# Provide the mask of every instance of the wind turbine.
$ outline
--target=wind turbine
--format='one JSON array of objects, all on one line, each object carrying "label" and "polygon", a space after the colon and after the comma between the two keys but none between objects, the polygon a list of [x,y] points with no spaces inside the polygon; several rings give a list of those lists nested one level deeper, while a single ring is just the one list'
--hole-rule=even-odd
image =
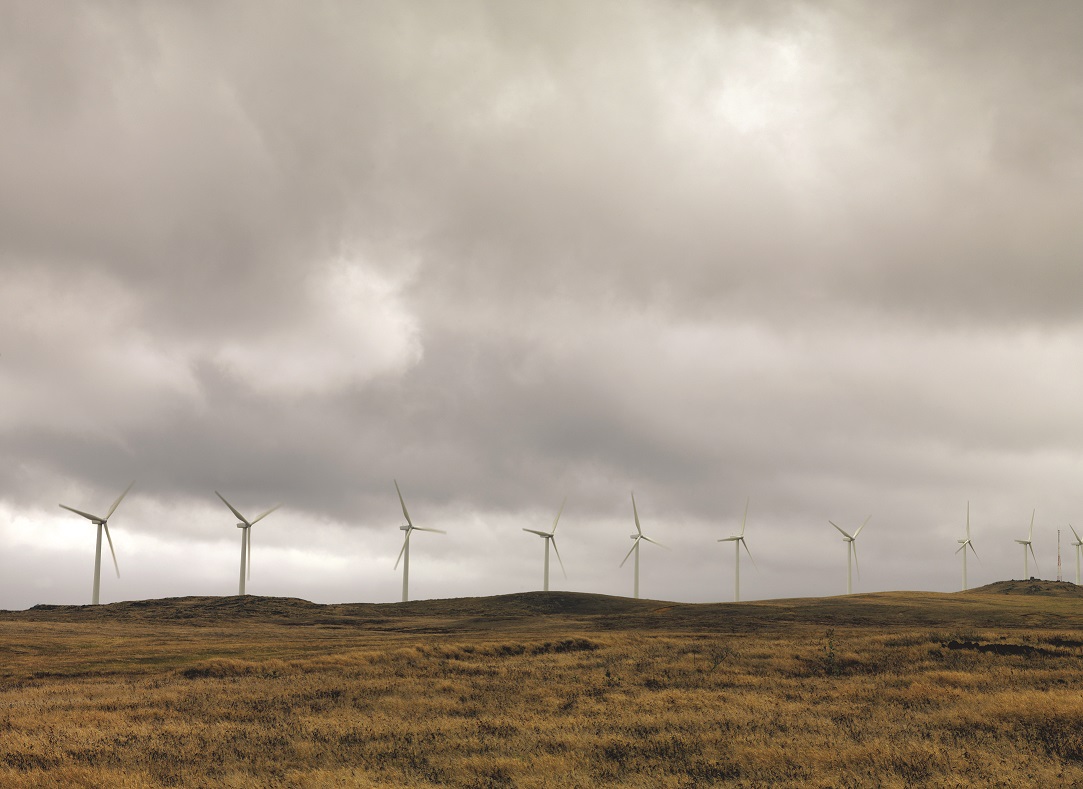
[{"label": "wind turbine", "polygon": [[131,488],[134,484],[134,480],[117,499],[112,505],[104,517],[99,517],[73,508],[63,504],[58,506],[75,513],[93,522],[97,527],[94,575],[92,602],[95,606],[99,603],[102,537],[103,529],[107,539],[113,560],[117,577],[119,578],[119,570],[114,549],[109,532],[107,522]]},{"label": "wind turbine", "polygon": [[408,602],[409,555],[410,536],[413,530],[418,530],[446,534],[446,531],[432,528],[417,527],[413,525],[396,481],[395,485],[405,519],[407,523],[398,528],[406,532],[404,542],[398,558],[395,564],[395,569],[397,569],[399,562],[403,562],[402,602]]},{"label": "wind turbine", "polygon": [[251,527],[256,523],[279,508],[280,504],[276,505],[252,520],[249,521],[217,491],[214,492],[241,522],[237,524],[237,528],[242,529],[241,551],[239,581],[239,595],[246,595],[245,588],[246,576],[250,579],[251,541]]},{"label": "wind turbine", "polygon": [[755,564],[744,537],[747,514],[749,501],[746,498],[746,506],[742,520],[742,525],[740,534],[726,538],[722,538],[717,541],[724,542],[733,541],[735,545],[735,602],[740,602],[740,548],[743,545],[751,561]]},{"label": "wind turbine", "polygon": [[1024,540],[1015,539],[1017,543],[1023,545],[1024,559],[1024,575],[1023,580],[1027,580],[1030,578],[1029,567],[1029,558],[1033,557],[1035,560],[1036,571],[1040,572],[1033,550],[1032,543],[1034,520],[1034,516],[1036,511],[1032,510],[1032,517],[1029,530],[1028,539]]},{"label": "wind turbine", "polygon": [[634,571],[634,598],[639,599],[639,550],[641,541],[646,541],[667,549],[667,547],[651,539],[643,534],[639,520],[634,496],[634,492],[631,495],[633,506],[633,511],[637,530],[637,534],[629,535],[634,542],[633,546],[621,562],[620,567],[624,566],[628,559],[633,553],[635,554]]},{"label": "wind turbine", "polygon": [[958,540],[960,547],[955,553],[962,552],[962,591],[968,590],[967,575],[967,550],[968,546],[977,559],[976,551],[973,546],[970,535],[969,510],[969,501],[967,507],[966,532],[966,538]]},{"label": "wind turbine", "polygon": [[1076,539],[1076,541],[1070,544],[1075,548],[1076,558],[1076,586],[1080,585],[1080,552],[1083,547],[1083,540],[1081,540],[1079,534],[1070,523],[1069,526],[1073,533]]},{"label": "wind turbine", "polygon": [[560,565],[566,579],[566,572],[557,548],[555,541],[555,530],[566,501],[566,497],[561,505],[553,524],[551,532],[547,532],[531,529],[523,528],[523,531],[537,535],[543,538],[545,542],[543,587],[543,591],[549,591],[549,548],[551,543]]},{"label": "wind turbine", "polygon": [[852,536],[842,529],[836,524],[829,520],[830,525],[834,527],[843,535],[844,541],[848,543],[847,589],[847,595],[852,594],[852,565],[857,566],[858,574],[860,578],[860,571],[856,551],[856,539],[871,517],[870,514]]}]

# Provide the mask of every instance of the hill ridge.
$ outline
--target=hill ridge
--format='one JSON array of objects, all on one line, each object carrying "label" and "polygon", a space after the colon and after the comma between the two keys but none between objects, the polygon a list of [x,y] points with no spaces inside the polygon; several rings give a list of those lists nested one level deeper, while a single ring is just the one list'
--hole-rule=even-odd
[{"label": "hill ridge", "polygon": [[1073,603],[1083,596],[1083,588],[1068,583],[1035,580],[1003,581],[965,592],[877,592],[830,597],[776,599],[735,603],[690,603],[637,599],[584,592],[518,592],[486,597],[453,598],[386,603],[316,603],[299,598],[254,596],[193,596],[117,602],[100,605],[39,605],[23,611],[0,611],[0,621],[23,621],[116,624],[135,623],[202,627],[252,625],[346,628],[421,633],[438,633],[490,631],[526,632],[534,628],[574,627],[602,630],[647,630],[667,628],[689,631],[747,631],[794,625],[823,627],[916,625],[934,627],[1008,627],[1045,621],[1057,628],[1076,620],[1083,628],[1083,610]]}]

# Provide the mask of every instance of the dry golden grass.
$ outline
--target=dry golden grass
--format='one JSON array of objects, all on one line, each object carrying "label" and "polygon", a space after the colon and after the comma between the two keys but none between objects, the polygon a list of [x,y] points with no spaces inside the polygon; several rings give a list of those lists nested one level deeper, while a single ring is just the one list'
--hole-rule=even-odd
[{"label": "dry golden grass", "polygon": [[0,613],[0,786],[223,786],[697,787],[702,786],[1083,786],[1083,606],[1078,596],[895,594],[729,606],[686,606],[555,593],[427,604],[322,607],[295,601],[248,599],[157,601],[134,612],[131,605]]}]

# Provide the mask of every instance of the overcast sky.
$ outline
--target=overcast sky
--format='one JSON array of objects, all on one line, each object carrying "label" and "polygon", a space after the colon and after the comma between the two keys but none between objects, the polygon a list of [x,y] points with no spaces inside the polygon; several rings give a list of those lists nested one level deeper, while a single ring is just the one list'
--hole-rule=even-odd
[{"label": "overcast sky", "polygon": [[397,478],[415,523],[449,532],[412,537],[411,597],[428,599],[540,589],[543,542],[521,528],[546,529],[567,495],[557,535],[568,578],[554,564],[552,588],[631,595],[631,490],[646,533],[672,549],[642,548],[641,595],[684,602],[732,600],[733,534],[750,499],[746,537],[759,569],[742,563],[743,599],[844,593],[846,547],[827,519],[851,530],[872,516],[857,543],[863,573],[854,591],[958,589],[967,503],[979,561],[968,564],[971,586],[1023,575],[1020,545],[1035,509],[1036,575],[1055,579],[1060,528],[1066,581],[1076,577],[1068,523],[1083,524],[1083,4],[619,1],[44,4],[11,0],[0,7],[0,609],[91,601],[95,527],[57,504],[102,514],[133,478],[135,485],[110,522],[122,577],[103,562],[102,601],[236,593],[241,535],[215,489],[250,517],[281,501],[284,506],[254,527],[251,593],[333,602],[399,599]]}]

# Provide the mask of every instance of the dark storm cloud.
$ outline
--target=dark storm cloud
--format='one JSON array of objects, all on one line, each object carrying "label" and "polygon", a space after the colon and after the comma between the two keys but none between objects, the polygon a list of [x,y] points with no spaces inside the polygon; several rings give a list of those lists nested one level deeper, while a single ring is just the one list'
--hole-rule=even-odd
[{"label": "dark storm cloud", "polygon": [[[799,593],[823,573],[784,565],[783,546],[818,558],[827,517],[859,520],[877,511],[869,557],[904,558],[884,583],[931,577],[912,537],[951,531],[967,498],[983,500],[987,528],[1007,529],[1041,501],[1049,519],[1069,518],[1083,432],[1074,416],[1083,385],[1079,355],[1080,205],[1083,13],[1075,5],[774,3],[422,4],[233,2],[210,7],[7,4],[0,12],[0,268],[0,401],[8,533],[42,551],[61,495],[110,500],[136,476],[128,530],[184,553],[185,537],[233,542],[215,487],[258,509],[281,499],[289,504],[263,539],[285,553],[301,534],[314,540],[305,567],[327,562],[337,539],[377,563],[397,553],[395,477],[424,516],[460,527],[438,550],[448,593],[517,589],[521,547],[496,535],[546,518],[567,493],[569,526],[604,592],[623,550],[630,488],[639,491],[655,522],[688,550],[732,525],[749,495],[783,585],[765,578],[758,593]],[[656,560],[672,596],[701,597],[711,587],[673,556]],[[384,595],[377,580],[357,594]]]}]

